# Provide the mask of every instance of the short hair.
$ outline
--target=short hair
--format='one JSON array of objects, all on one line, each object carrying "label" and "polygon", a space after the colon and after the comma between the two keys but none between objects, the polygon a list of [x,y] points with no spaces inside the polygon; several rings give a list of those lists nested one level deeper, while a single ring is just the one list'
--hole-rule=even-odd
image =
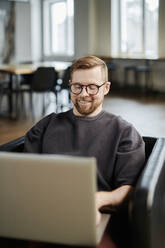
[{"label": "short hair", "polygon": [[89,69],[93,68],[97,66],[100,66],[105,77],[105,81],[108,81],[108,70],[107,66],[105,62],[99,58],[95,56],[84,56],[86,57],[82,57],[78,59],[72,64],[70,72],[71,74],[71,80],[72,78],[73,72],[77,71],[76,70],[82,69],[86,70],[84,69]]}]

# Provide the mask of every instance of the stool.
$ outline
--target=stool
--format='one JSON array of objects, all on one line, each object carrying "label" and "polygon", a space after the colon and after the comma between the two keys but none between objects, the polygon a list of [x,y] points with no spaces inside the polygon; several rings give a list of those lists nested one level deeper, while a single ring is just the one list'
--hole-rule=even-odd
[{"label": "stool", "polygon": [[[108,81],[109,81],[113,83],[115,82],[113,78],[113,71],[114,73],[117,69],[117,65],[113,63],[106,63],[108,70]],[[114,85],[111,87],[116,86],[116,84]]]},{"label": "stool", "polygon": [[127,86],[128,86],[128,75],[129,71],[132,71],[134,74],[134,82],[136,87],[139,88],[140,79],[138,78],[140,78],[140,74],[143,73],[145,74],[145,91],[148,91],[149,89],[150,88],[152,89],[152,84],[149,88],[151,81],[151,67],[147,65],[141,66],[132,65],[130,66],[126,66],[124,69],[124,85]]},{"label": "stool", "polygon": [[107,64],[108,72],[108,82],[109,80],[112,84],[111,85],[111,89],[116,90],[114,89],[119,89],[119,87],[118,83],[113,76],[115,72],[117,69],[117,65],[113,63],[107,63],[106,66]]},{"label": "stool", "polygon": [[135,72],[136,66],[134,65],[127,65],[129,66],[125,66],[124,71],[124,86],[126,86],[127,88],[128,84],[128,75],[131,70],[134,74],[134,79],[135,77]]},{"label": "stool", "polygon": [[145,77],[145,91],[147,92],[149,89],[150,87],[152,91],[151,73],[151,67],[146,65],[142,66],[136,66],[135,71],[135,84],[138,88],[139,84],[140,80],[139,81],[140,73],[144,73]]}]

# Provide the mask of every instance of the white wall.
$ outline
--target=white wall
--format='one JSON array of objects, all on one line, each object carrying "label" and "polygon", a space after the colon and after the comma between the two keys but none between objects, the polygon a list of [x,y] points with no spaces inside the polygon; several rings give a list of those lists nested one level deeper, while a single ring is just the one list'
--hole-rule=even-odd
[{"label": "white wall", "polygon": [[39,0],[32,0],[29,2],[16,2],[15,5],[16,18],[15,33],[15,59],[14,57],[15,62],[37,61],[41,60],[41,1]]},{"label": "white wall", "polygon": [[0,18],[0,63],[3,63],[4,60],[8,49],[8,44],[6,44],[6,36],[5,29],[7,24],[10,11],[10,3],[4,0],[0,0],[0,15],[1,13]]},{"label": "white wall", "polygon": [[88,32],[89,42],[88,53],[91,54],[96,54],[97,35],[97,11],[96,13],[97,8],[96,4],[96,0],[90,0],[89,3],[89,19]]},{"label": "white wall", "polygon": [[30,3],[28,2],[23,2],[25,3],[17,2],[16,1],[15,6],[16,19],[15,22],[15,59],[13,59],[17,62],[20,62],[27,61],[31,60],[32,55],[31,44],[31,24],[30,26],[31,20],[31,13],[30,8],[31,10]]},{"label": "white wall", "polygon": [[75,0],[75,48],[76,58],[89,54],[106,55],[106,56],[110,55],[110,28],[111,24],[110,15],[110,0]]},{"label": "white wall", "polygon": [[31,0],[31,50],[32,60],[35,61],[40,61],[42,56],[41,53],[42,53],[41,48],[42,50],[42,38],[41,15],[41,1],[39,0]]},{"label": "white wall", "polygon": [[88,33],[89,27],[89,0],[75,0],[74,9],[75,7],[75,27],[75,58],[77,58],[88,54],[89,46],[89,31]]},{"label": "white wall", "polygon": [[108,0],[96,0],[96,16],[97,14],[96,21],[96,30],[97,36],[95,41],[96,43],[96,53],[97,55],[101,55],[110,56],[110,40],[111,22],[111,14],[110,1]]},{"label": "white wall", "polygon": [[159,0],[159,30],[158,45],[158,57],[165,57],[165,1],[163,0]]}]

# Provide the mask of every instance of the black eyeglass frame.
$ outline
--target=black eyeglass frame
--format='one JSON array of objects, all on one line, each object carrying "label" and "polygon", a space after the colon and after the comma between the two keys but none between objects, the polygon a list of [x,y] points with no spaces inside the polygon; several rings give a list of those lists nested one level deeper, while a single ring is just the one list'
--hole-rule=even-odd
[{"label": "black eyeglass frame", "polygon": [[[106,83],[108,82],[106,80],[103,84],[99,85],[94,84],[84,85],[77,83],[70,83],[69,86],[71,91],[74,95],[78,95],[81,94],[81,93],[83,89],[84,88],[85,88],[87,93],[90,95],[97,95],[99,91],[100,87],[101,87]],[[97,88],[97,92],[94,94],[88,93],[88,87],[92,85],[95,86]],[[72,85],[79,85],[81,89],[82,90],[78,93],[73,92],[71,88]]]}]

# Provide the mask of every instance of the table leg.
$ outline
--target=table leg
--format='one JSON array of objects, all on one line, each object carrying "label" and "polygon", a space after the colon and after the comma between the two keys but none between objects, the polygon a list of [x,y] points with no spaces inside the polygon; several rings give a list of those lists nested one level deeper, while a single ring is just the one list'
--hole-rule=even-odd
[{"label": "table leg", "polygon": [[[9,85],[10,89],[9,100],[8,99],[9,103],[9,115],[11,119],[18,119],[19,115],[19,96],[20,84],[19,75],[10,74],[10,87]],[[15,75],[15,79],[14,77]]]},{"label": "table leg", "polygon": [[13,74],[9,74],[9,79],[10,77],[9,82],[9,90],[8,101],[8,105],[9,109],[8,110],[10,119],[11,117],[12,119],[13,105]]}]

